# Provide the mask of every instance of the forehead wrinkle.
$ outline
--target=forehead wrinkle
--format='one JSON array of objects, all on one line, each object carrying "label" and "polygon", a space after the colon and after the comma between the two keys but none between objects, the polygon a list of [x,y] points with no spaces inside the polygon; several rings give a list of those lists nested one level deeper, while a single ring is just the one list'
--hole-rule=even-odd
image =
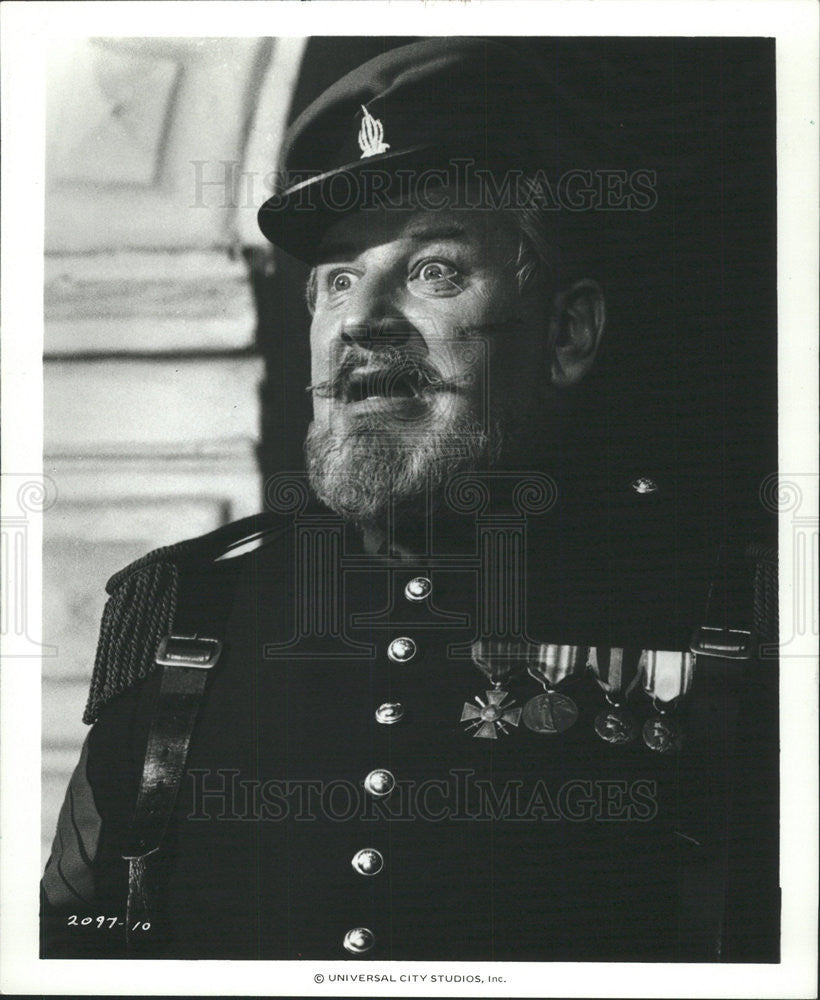
[{"label": "forehead wrinkle", "polygon": [[408,238],[418,241],[426,241],[470,238],[470,234],[462,227],[457,225],[451,225],[447,226],[425,226],[421,228],[412,228],[405,233],[401,234],[403,238]]},{"label": "forehead wrinkle", "polygon": [[339,233],[337,237],[331,235],[320,243],[316,257],[316,263],[323,263],[333,259],[352,258],[368,249],[408,240],[417,243],[452,240],[462,240],[466,242],[474,242],[481,235],[455,222],[433,222],[422,219],[418,219],[392,231],[388,228],[379,226],[367,227],[357,219],[351,234]]}]

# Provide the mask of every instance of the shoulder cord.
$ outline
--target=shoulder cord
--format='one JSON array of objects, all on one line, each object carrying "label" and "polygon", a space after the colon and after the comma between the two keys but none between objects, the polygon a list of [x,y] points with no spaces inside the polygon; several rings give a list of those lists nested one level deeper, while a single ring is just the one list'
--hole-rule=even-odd
[{"label": "shoulder cord", "polygon": [[288,527],[288,522],[275,515],[264,513],[233,522],[203,536],[153,550],[112,576],[105,587],[109,595],[103,614],[93,673],[83,720],[88,726],[94,723],[103,707],[117,695],[145,679],[155,668],[154,654],[159,640],[170,631],[176,616],[179,566],[198,564],[205,566],[225,555],[233,547],[249,538],[265,536]]},{"label": "shoulder cord", "polygon": [[175,618],[178,592],[178,572],[176,564],[168,561],[146,563],[118,582],[103,612],[93,674],[83,720],[87,724],[94,724],[103,706],[122,691],[145,679],[154,667],[154,656],[157,640],[169,631]]}]

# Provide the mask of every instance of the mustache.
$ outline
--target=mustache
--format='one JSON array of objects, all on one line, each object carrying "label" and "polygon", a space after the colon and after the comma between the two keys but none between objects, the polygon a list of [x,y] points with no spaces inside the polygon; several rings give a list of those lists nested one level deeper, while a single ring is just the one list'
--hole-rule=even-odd
[{"label": "mustache", "polygon": [[352,349],[342,358],[329,379],[306,386],[306,391],[325,398],[345,398],[355,378],[354,373],[366,367],[372,378],[388,385],[402,379],[416,386],[419,390],[432,389],[456,391],[469,383],[469,379],[462,377],[445,378],[435,366],[424,357],[395,347],[385,347],[374,353]]},{"label": "mustache", "polygon": [[[415,385],[421,390],[429,388],[455,392],[474,382],[474,375],[446,377],[425,356],[407,349],[388,345],[375,351],[369,351],[355,346],[349,348],[328,379],[307,385],[304,390],[324,398],[344,398],[349,390],[356,371],[365,368],[377,378],[388,384],[399,378],[407,380]],[[459,327],[453,331],[451,342],[469,341],[518,333],[525,329],[525,323],[517,317],[509,320],[469,327]]]}]

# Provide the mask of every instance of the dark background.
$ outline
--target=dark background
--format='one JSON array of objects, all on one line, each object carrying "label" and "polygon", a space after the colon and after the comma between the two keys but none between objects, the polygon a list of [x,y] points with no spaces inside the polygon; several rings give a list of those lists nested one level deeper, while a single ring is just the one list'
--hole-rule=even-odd
[{"label": "dark background", "polygon": [[[602,283],[608,304],[608,330],[597,368],[572,401],[577,418],[563,430],[562,451],[584,473],[613,485],[648,472],[673,491],[684,523],[718,541],[772,533],[774,519],[758,501],[761,480],[776,469],[776,270],[775,49],[773,39],[505,38],[504,42],[541,63],[552,94],[544,101],[552,110],[542,126],[565,138],[568,149],[581,132],[594,137],[590,149],[573,148],[573,166],[656,170],[658,202],[652,211],[562,213],[556,224],[567,279],[582,273]],[[267,359],[262,456],[263,474],[301,467],[304,430],[309,419],[307,315],[303,299],[304,267],[277,251],[273,278],[256,268],[260,312],[259,343]],[[310,39],[290,119],[340,76],[370,58],[413,38],[315,38]]]}]

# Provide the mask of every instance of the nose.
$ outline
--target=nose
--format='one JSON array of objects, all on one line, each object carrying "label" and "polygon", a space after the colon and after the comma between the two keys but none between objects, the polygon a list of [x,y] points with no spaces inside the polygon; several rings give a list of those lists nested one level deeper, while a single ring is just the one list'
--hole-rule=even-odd
[{"label": "nose", "polygon": [[415,342],[419,345],[423,345],[423,338],[420,331],[402,310],[398,295],[392,294],[389,286],[385,283],[373,281],[364,278],[357,283],[349,302],[340,330],[340,339],[347,345],[355,345],[371,351],[376,351],[391,347],[405,347]]},{"label": "nose", "polygon": [[421,339],[417,328],[406,317],[396,316],[384,316],[364,322],[345,321],[341,331],[341,340],[346,344],[359,346],[372,351],[377,351],[389,347],[405,346],[415,338]]}]

